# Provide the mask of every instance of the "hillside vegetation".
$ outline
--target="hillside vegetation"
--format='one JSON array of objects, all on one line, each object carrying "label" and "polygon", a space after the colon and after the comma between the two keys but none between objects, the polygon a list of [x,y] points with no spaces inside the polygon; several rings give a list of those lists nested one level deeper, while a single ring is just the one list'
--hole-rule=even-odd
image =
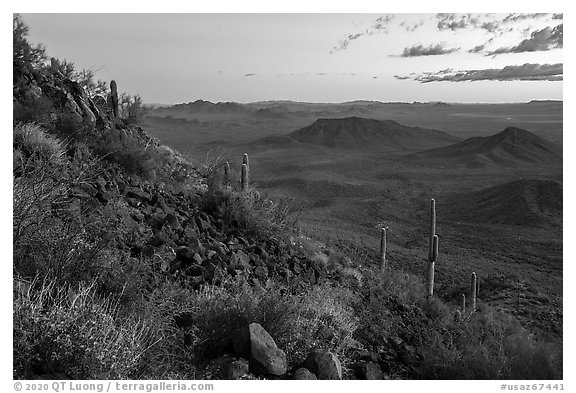
[{"label": "hillside vegetation", "polygon": [[[98,82],[92,73],[75,70],[72,63],[46,57],[44,49],[31,46],[27,39],[27,28],[17,14],[14,18],[13,145],[13,375],[15,379],[191,379],[234,378],[257,379],[562,379],[562,344],[538,341],[512,317],[478,302],[477,310],[454,313],[460,306],[427,297],[422,279],[399,270],[379,271],[376,260],[357,265],[348,254],[332,250],[316,240],[300,235],[284,204],[267,197],[250,186],[248,156],[227,166],[220,160],[203,160],[184,156],[149,137],[139,123],[142,112],[141,98],[118,94],[115,83]],[[259,344],[268,349],[263,354],[253,351]]]}]

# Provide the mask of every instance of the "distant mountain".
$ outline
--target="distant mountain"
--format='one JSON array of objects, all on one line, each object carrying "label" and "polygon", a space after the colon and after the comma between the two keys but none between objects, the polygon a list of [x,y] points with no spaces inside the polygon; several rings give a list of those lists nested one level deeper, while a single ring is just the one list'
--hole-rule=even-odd
[{"label": "distant mountain", "polygon": [[531,179],[523,179],[487,188],[479,191],[451,196],[443,203],[445,207],[442,213],[445,217],[458,221],[481,223],[530,226],[561,225],[563,208],[562,199],[562,185],[555,181],[547,181]]},{"label": "distant mountain", "polygon": [[260,119],[286,119],[290,117],[287,111],[277,108],[266,108],[262,109],[258,109],[253,113],[253,117]]},{"label": "distant mountain", "polygon": [[480,167],[488,165],[513,166],[530,164],[549,165],[557,165],[562,163],[562,148],[547,141],[528,131],[513,127],[508,127],[499,133],[486,137],[473,137],[452,145],[420,152],[410,155],[408,159],[416,161],[463,165],[469,167]]},{"label": "distant mountain", "polygon": [[179,113],[177,112],[188,114],[243,114],[252,113],[251,109],[242,104],[234,102],[223,102],[213,103],[209,101],[197,100],[196,101],[187,103],[177,104],[169,107],[156,109],[156,113],[160,114],[167,113]]},{"label": "distant mountain", "polygon": [[391,120],[382,121],[371,119],[355,117],[334,119],[319,119],[311,125],[290,133],[287,138],[303,143],[350,150],[383,151],[403,151],[427,149],[454,143],[460,139],[441,131],[405,126]]}]

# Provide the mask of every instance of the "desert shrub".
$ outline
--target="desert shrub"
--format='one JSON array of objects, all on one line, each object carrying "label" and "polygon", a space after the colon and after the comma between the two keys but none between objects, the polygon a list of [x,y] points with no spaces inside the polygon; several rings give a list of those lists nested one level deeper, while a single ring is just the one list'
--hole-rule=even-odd
[{"label": "desert shrub", "polygon": [[359,326],[354,337],[368,345],[377,346],[386,341],[389,336],[399,336],[407,340],[412,345],[421,343],[421,335],[427,334],[423,326],[427,319],[418,306],[425,297],[425,290],[421,281],[414,276],[400,271],[391,270],[384,274],[367,271],[364,275],[364,284],[357,302],[355,308],[359,316]]},{"label": "desert shrub", "polygon": [[19,100],[13,100],[13,121],[25,123],[30,122],[44,123],[50,121],[54,108],[51,100],[41,95],[38,96],[27,91]]},{"label": "desert shrub", "polygon": [[417,371],[416,376],[426,379],[562,379],[562,367],[561,348],[552,344],[538,342],[511,317],[505,318],[501,315],[490,311],[486,313],[476,313],[466,321],[452,324],[446,328],[437,325],[430,329],[427,343],[420,348],[424,361]]},{"label": "desert shrub", "polygon": [[137,137],[128,132],[120,129],[115,129],[103,134],[95,143],[93,147],[94,152],[105,161],[116,164],[123,168],[129,174],[139,176],[146,179],[150,179],[154,178],[156,171],[161,164],[161,157],[154,148],[147,148],[141,144]]},{"label": "desert shrub", "polygon": [[49,134],[41,127],[34,123],[17,124],[13,129],[13,148],[19,150],[26,158],[30,157],[41,161],[48,166],[61,165],[65,159],[66,147],[58,138]]},{"label": "desert shrub", "polygon": [[13,333],[14,379],[29,379],[36,375],[51,375],[59,378],[88,379],[135,379],[139,377],[142,356],[153,343],[149,326],[132,317],[124,319],[120,318],[116,302],[111,298],[98,298],[92,286],[82,285],[76,288],[67,286],[62,287],[46,279],[36,283],[29,292],[17,295],[13,302]]},{"label": "desert shrub", "polygon": [[272,286],[268,288],[255,288],[238,278],[228,280],[220,286],[207,286],[199,292],[195,292],[181,288],[176,290],[169,286],[157,291],[153,294],[151,303],[156,303],[162,317],[158,319],[167,321],[178,315],[187,315],[192,324],[186,331],[191,337],[191,353],[198,364],[209,359],[214,358],[231,349],[231,344],[237,329],[244,325],[254,322],[261,324],[275,340],[278,346],[285,351],[290,362],[303,361],[309,350],[316,347],[320,347],[340,353],[346,350],[356,326],[356,321],[346,299],[349,293],[342,289],[338,289],[323,285],[298,294],[278,286]]},{"label": "desert shrub", "polygon": [[229,197],[222,198],[225,202],[222,206],[222,215],[226,221],[231,223],[241,228],[262,234],[286,231],[291,228],[289,217],[290,205],[281,201],[275,201],[262,195],[257,191],[253,189],[245,191],[232,192]]}]

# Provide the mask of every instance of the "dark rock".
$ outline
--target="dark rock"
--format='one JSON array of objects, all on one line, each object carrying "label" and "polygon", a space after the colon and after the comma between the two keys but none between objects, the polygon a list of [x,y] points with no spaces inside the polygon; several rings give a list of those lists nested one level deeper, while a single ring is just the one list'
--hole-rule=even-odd
[{"label": "dark rock", "polygon": [[302,368],[297,369],[294,373],[293,378],[295,380],[317,380],[316,376],[311,372],[307,369],[302,367]]},{"label": "dark rock", "polygon": [[129,198],[138,200],[143,203],[148,204],[150,203],[150,195],[142,191],[135,189],[131,189],[126,193],[126,197]]},{"label": "dark rock", "polygon": [[254,271],[254,275],[260,279],[262,280],[266,280],[268,277],[268,270],[263,266],[258,266]]},{"label": "dark rock", "polygon": [[273,339],[263,327],[255,322],[245,326],[238,331],[233,343],[235,353],[239,356],[245,357],[249,359],[250,371],[256,374],[265,374],[282,375],[286,373],[287,367],[287,362],[285,353],[277,347]]},{"label": "dark rock", "polygon": [[381,370],[378,364],[370,361],[362,361],[357,364],[355,368],[356,374],[359,379],[366,380],[378,380],[383,379],[383,375]]},{"label": "dark rock", "polygon": [[249,372],[249,364],[247,360],[243,359],[239,359],[230,362],[224,367],[222,375],[223,379],[230,380],[235,380],[240,378]]},{"label": "dark rock", "polygon": [[230,260],[230,267],[233,269],[245,270],[250,268],[249,260],[250,260],[248,256],[243,252],[243,251],[239,250],[235,253],[232,253],[232,256]]},{"label": "dark rock", "polygon": [[342,370],[340,362],[334,353],[324,350],[315,350],[310,352],[304,363],[305,367],[316,375],[317,378],[321,380],[342,380]]},{"label": "dark rock", "polygon": [[163,226],[167,226],[172,228],[176,228],[180,226],[179,221],[176,215],[171,213],[168,213],[165,217],[163,221]]}]

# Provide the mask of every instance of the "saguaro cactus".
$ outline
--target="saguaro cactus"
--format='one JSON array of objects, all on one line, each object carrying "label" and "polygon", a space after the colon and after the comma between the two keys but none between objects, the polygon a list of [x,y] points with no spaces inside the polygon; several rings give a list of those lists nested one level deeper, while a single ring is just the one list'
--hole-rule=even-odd
[{"label": "saguaro cactus", "polygon": [[438,237],[435,232],[436,232],[436,219],[435,200],[431,198],[430,213],[430,230],[429,251],[428,260],[427,283],[427,291],[429,297],[433,296],[434,280],[434,265],[438,255]]},{"label": "saguaro cactus", "polygon": [[477,286],[477,277],[475,272],[472,272],[471,279],[471,312],[473,312],[476,310],[476,306]]},{"label": "saguaro cactus", "polygon": [[387,266],[386,255],[386,245],[387,247],[386,240],[386,229],[382,227],[381,232],[380,253],[380,269],[383,273],[385,271]]},{"label": "saguaro cactus", "polygon": [[229,162],[226,162],[224,166],[224,187],[226,187],[226,188],[230,186],[230,166]]},{"label": "saguaro cactus", "polygon": [[244,153],[243,160],[243,164],[245,164],[248,168],[249,170],[249,161],[248,154],[246,153]]},{"label": "saguaro cactus", "polygon": [[111,91],[110,96],[110,101],[112,108],[111,107],[114,117],[119,117],[119,113],[118,102],[119,104],[118,98],[117,85],[116,83],[113,79],[110,83],[110,87]]},{"label": "saguaro cactus", "polygon": [[245,164],[242,165],[241,176],[241,189],[242,191],[246,191],[248,188],[248,166]]},{"label": "saguaro cactus", "polygon": [[463,292],[462,297],[461,312],[463,316],[465,314],[466,306],[466,298],[464,293]]},{"label": "saguaro cactus", "polygon": [[454,321],[456,322],[460,322],[462,319],[462,312],[461,314],[460,310],[455,310],[454,315]]}]

